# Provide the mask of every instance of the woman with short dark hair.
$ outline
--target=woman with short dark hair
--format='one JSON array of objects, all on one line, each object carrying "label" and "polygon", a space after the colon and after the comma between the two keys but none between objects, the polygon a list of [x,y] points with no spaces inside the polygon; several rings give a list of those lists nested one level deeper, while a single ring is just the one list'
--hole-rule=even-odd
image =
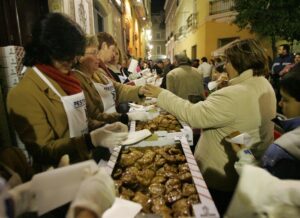
[{"label": "woman with short dark hair", "polygon": [[113,147],[121,143],[127,136],[127,127],[121,123],[111,124],[106,126],[89,132],[88,125],[88,118],[86,114],[86,100],[79,82],[74,75],[71,69],[72,65],[77,61],[77,57],[83,55],[85,50],[85,38],[84,33],[78,25],[68,17],[59,13],[50,13],[38,22],[33,29],[32,34],[32,41],[25,49],[26,52],[24,60],[24,64],[28,67],[24,77],[16,87],[10,90],[7,98],[8,110],[10,117],[21,140],[25,145],[29,153],[33,158],[36,169],[41,171],[47,168],[51,165],[56,166],[63,155],[68,153],[71,163],[82,161],[90,158],[91,151],[96,147],[100,146],[107,147]]},{"label": "woman with short dark hair", "polygon": [[225,141],[225,137],[234,131],[249,132],[254,140],[252,148],[253,154],[258,158],[262,155],[266,148],[273,140],[273,130],[274,126],[271,120],[276,116],[276,99],[272,87],[264,77],[265,70],[268,64],[264,49],[254,40],[251,39],[247,40],[241,40],[233,44],[224,52],[227,60],[225,65],[229,78],[228,86],[214,92],[208,96],[205,101],[193,104],[176,96],[169,91],[148,85],[145,88],[145,96],[156,97],[158,106],[169,112],[193,127],[202,129],[201,137],[195,150],[195,158],[207,184],[218,209],[223,214],[230,200],[233,191],[237,182],[238,176],[234,169],[234,165],[236,158],[235,153],[232,149],[230,144]]}]

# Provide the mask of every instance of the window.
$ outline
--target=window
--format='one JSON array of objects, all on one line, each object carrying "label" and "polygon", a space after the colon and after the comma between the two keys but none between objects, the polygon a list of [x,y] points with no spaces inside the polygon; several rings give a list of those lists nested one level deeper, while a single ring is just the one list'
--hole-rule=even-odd
[{"label": "window", "polygon": [[98,32],[103,32],[104,30],[104,17],[102,12],[101,14],[101,9],[99,3],[95,3],[94,6],[94,25],[96,34]]},{"label": "window", "polygon": [[159,44],[156,48],[156,53],[159,54],[161,53],[161,46]]},{"label": "window", "polygon": [[156,39],[161,39],[161,34],[162,33],[158,32],[156,34]]},{"label": "window", "polygon": [[193,45],[195,46],[192,46],[191,53],[191,58],[194,59],[197,57],[197,45]]}]

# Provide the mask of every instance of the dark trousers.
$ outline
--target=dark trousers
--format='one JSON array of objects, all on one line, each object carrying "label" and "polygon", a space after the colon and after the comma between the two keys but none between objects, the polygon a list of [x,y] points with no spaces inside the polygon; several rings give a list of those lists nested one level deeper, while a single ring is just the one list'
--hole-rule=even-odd
[{"label": "dark trousers", "polygon": [[280,108],[278,104],[281,99],[280,88],[280,79],[279,75],[271,75],[271,83],[275,92],[277,103],[277,111],[278,113],[282,113],[282,111],[281,106]]},{"label": "dark trousers", "polygon": [[209,191],[213,199],[218,211],[220,215],[220,217],[223,217],[228,207],[230,202],[233,195],[233,192],[229,192],[221,191],[214,189],[210,189],[209,187]]},{"label": "dark trousers", "polygon": [[207,90],[208,90],[208,84],[211,80],[211,79],[210,75],[209,77],[205,77],[203,78],[204,84],[204,89]]}]

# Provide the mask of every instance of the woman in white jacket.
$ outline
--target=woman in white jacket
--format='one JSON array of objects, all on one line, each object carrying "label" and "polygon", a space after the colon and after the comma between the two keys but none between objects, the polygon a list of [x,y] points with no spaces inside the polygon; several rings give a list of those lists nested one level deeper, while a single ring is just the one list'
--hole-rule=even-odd
[{"label": "woman in white jacket", "polygon": [[259,158],[273,139],[273,130],[274,126],[271,120],[276,116],[276,99],[272,87],[263,75],[267,72],[268,62],[267,56],[261,45],[257,41],[250,39],[238,41],[232,44],[225,52],[226,63],[225,67],[230,79],[228,86],[213,93],[204,101],[194,104],[180,98],[168,91],[150,85],[146,86],[145,96],[158,97],[157,105],[161,107],[193,127],[202,129],[201,137],[197,145],[195,152],[195,158],[207,184],[218,209],[221,214],[223,214],[231,198],[232,194],[237,182],[238,176],[234,168],[234,163],[236,159],[235,153],[232,149],[230,144],[225,141],[225,137],[234,131],[250,132],[255,141],[252,152]]}]

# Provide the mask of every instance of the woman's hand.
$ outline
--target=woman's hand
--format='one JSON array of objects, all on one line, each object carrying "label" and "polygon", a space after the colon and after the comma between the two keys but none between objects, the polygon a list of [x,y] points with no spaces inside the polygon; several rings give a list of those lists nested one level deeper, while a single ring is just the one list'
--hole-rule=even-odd
[{"label": "woman's hand", "polygon": [[161,93],[162,90],[163,89],[150,84],[146,84],[148,85],[144,86],[144,95],[148,97],[150,97],[157,98],[160,93]]}]

